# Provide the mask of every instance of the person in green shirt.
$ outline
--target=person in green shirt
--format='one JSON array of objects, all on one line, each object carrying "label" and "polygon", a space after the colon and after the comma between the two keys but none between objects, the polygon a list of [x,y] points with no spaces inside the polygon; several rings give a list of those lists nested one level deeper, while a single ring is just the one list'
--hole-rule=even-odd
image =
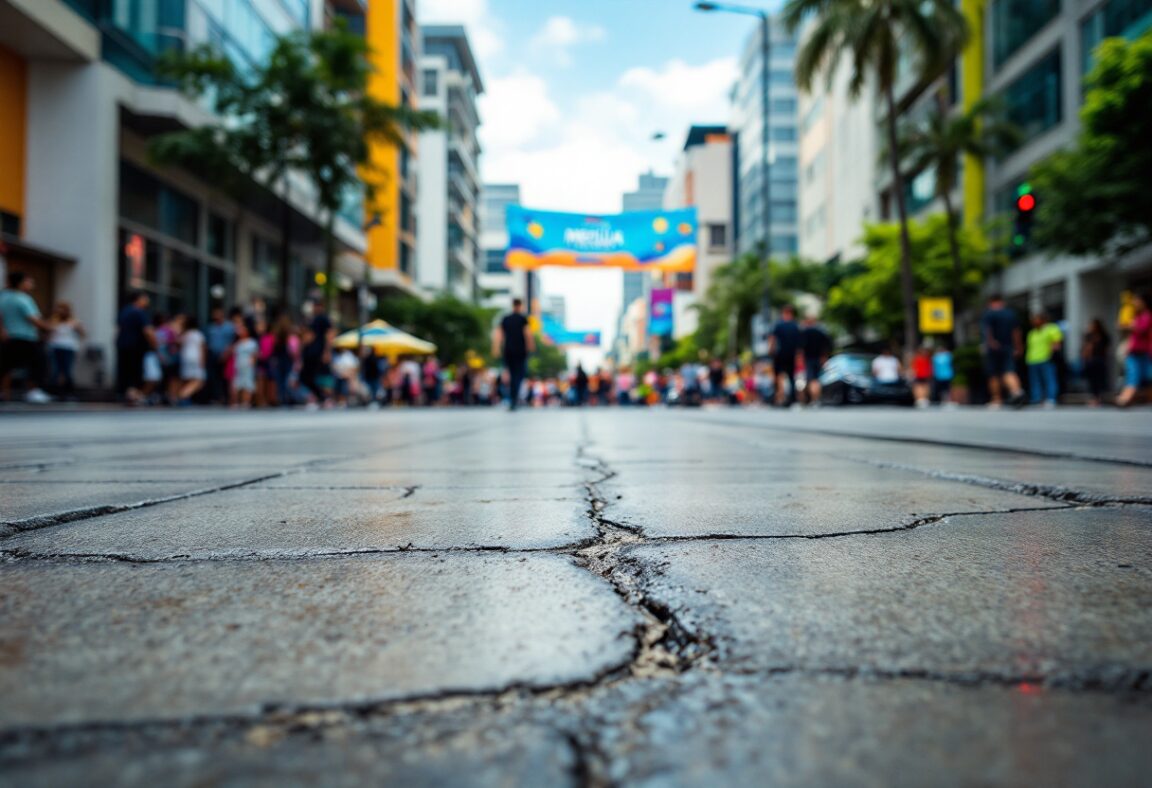
[{"label": "person in green shirt", "polygon": [[1060,349],[1063,339],[1063,331],[1054,323],[1050,322],[1047,315],[1042,312],[1032,315],[1031,326],[1027,336],[1025,360],[1028,367],[1031,400],[1032,404],[1044,403],[1044,407],[1049,408],[1055,407],[1058,394],[1058,387],[1056,367],[1052,356]]}]

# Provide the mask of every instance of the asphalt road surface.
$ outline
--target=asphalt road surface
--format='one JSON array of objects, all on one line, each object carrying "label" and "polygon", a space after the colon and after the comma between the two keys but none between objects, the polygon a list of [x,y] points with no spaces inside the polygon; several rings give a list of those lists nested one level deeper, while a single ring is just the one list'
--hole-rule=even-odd
[{"label": "asphalt road surface", "polygon": [[1137,786],[1152,776],[1152,412],[633,410],[500,411],[19,413],[0,416],[0,785],[428,785]]}]

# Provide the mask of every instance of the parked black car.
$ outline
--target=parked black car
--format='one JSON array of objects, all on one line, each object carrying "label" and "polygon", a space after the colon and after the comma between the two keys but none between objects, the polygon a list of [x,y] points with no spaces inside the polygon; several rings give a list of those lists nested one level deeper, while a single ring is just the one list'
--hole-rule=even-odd
[{"label": "parked black car", "polygon": [[880,404],[913,405],[913,396],[910,385],[902,380],[896,383],[878,383],[872,373],[872,364],[875,354],[853,353],[843,353],[831,357],[823,367],[820,377],[822,403],[830,405],[859,404]]}]

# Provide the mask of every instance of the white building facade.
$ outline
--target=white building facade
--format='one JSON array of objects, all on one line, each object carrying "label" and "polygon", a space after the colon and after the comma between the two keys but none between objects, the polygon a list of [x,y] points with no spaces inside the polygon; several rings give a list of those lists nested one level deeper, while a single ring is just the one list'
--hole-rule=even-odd
[{"label": "white building facade", "polygon": [[422,133],[419,138],[417,224],[417,282],[427,293],[449,293],[468,302],[476,301],[480,294],[481,255],[479,210],[480,194],[478,130],[480,123],[476,100],[485,89],[464,27],[455,25],[422,27],[423,55],[420,60],[421,80],[421,108],[438,112],[445,122],[445,128]]},{"label": "white building facade", "polygon": [[[4,109],[19,152],[5,168],[5,180],[20,183],[19,192],[0,206],[8,269],[27,269],[40,284],[36,296],[43,308],[68,300],[90,333],[77,364],[77,380],[82,386],[110,387],[115,373],[114,342],[117,313],[131,290],[147,291],[159,313],[184,312],[205,321],[211,308],[262,298],[273,308],[298,306],[323,268],[322,220],[307,182],[295,178],[285,193],[261,191],[242,201],[188,171],[155,166],[148,153],[149,142],[156,134],[213,121],[205,109],[155,80],[153,67],[160,52],[212,42],[243,68],[266,58],[277,35],[323,24],[325,4],[319,0],[281,3],[259,1],[157,3],[144,0],[0,0],[0,82],[15,90]],[[365,249],[360,217],[340,217],[336,230],[340,250],[357,254]],[[291,267],[283,271],[279,246],[286,205],[290,227]],[[347,273],[349,290],[358,266]]]}]

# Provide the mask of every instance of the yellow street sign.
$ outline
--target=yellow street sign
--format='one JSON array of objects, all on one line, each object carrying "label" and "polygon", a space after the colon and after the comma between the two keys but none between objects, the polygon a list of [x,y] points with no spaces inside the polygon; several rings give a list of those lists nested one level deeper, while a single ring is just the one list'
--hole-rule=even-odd
[{"label": "yellow street sign", "polygon": [[953,304],[951,298],[929,297],[919,299],[919,323],[921,332],[927,334],[942,334],[951,333],[953,329]]}]

